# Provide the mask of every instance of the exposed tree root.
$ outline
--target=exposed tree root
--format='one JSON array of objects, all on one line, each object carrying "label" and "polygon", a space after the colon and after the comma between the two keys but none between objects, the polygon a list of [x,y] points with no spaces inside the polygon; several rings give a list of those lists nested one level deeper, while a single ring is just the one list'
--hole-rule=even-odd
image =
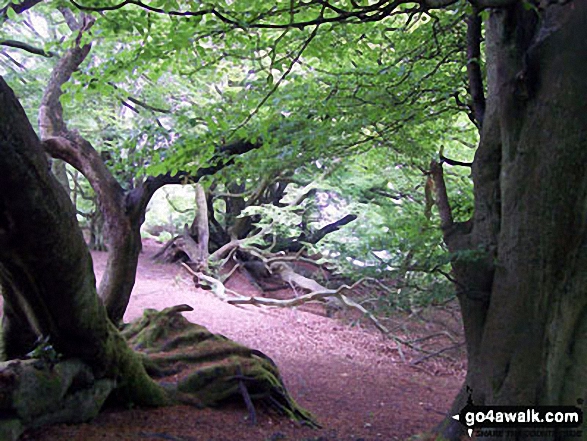
[{"label": "exposed tree root", "polygon": [[[251,422],[256,419],[254,405],[261,405],[297,421],[315,427],[319,426],[313,417],[296,403],[285,388],[277,367],[270,358],[260,352],[238,344],[221,335],[211,333],[205,327],[191,323],[179,313],[193,309],[187,305],[179,305],[159,312],[151,309],[145,310],[143,317],[128,325],[122,332],[132,347],[143,354],[145,368],[150,375],[162,378],[162,384],[176,401],[202,406],[215,406],[231,400],[244,400],[251,416]],[[173,374],[174,384],[164,381]]]}]

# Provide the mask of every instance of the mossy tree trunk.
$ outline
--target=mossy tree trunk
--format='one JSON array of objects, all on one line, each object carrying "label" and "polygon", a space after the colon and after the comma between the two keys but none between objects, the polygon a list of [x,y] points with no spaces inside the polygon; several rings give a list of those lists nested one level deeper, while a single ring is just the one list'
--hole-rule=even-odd
[{"label": "mossy tree trunk", "polygon": [[[572,1],[563,3],[551,2],[540,12],[524,8],[521,2],[511,2],[509,7],[492,10],[486,29],[488,97],[480,144],[473,166],[475,217],[467,223],[454,223],[448,210],[443,218],[445,241],[452,252],[470,250],[475,255],[454,262],[468,349],[468,372],[465,384],[471,388],[474,403],[480,405],[575,405],[587,396],[587,231],[587,69],[585,45],[587,38],[587,2]],[[462,431],[454,421],[447,420],[440,432],[456,440]],[[453,407],[456,412],[463,406],[466,395],[462,390]],[[551,436],[531,439],[555,439]]]},{"label": "mossy tree trunk", "polygon": [[59,354],[81,359],[91,367],[96,378],[116,379],[118,396],[129,402],[148,404],[160,404],[165,402],[165,394],[146,374],[138,357],[130,350],[117,330],[108,319],[105,309],[97,294],[91,258],[76,220],[74,209],[65,191],[49,171],[49,166],[40,143],[15,95],[0,77],[0,282],[4,299],[5,315],[3,319],[4,339],[9,338],[4,346],[10,358],[21,356],[32,349],[31,338],[21,339],[22,346],[15,346],[12,337],[16,328],[25,336],[35,334],[45,337]]}]

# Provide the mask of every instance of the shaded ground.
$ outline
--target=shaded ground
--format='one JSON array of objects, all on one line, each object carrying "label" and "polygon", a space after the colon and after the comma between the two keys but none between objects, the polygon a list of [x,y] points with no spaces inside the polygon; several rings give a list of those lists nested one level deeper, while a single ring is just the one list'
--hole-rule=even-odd
[{"label": "shaded ground", "polygon": [[[316,430],[300,427],[280,418],[260,412],[258,426],[249,425],[247,411],[237,403],[229,408],[220,410],[199,410],[184,406],[156,409],[134,409],[105,412],[91,423],[71,426],[61,425],[27,433],[22,439],[43,441],[56,440],[79,441],[114,440],[228,441],[235,440],[252,441],[287,440],[294,441],[391,440],[402,439],[431,428],[442,418],[461,384],[463,376],[462,362],[435,358],[423,360],[426,355],[387,339],[370,327],[352,327],[340,321],[297,310],[263,309],[250,306],[236,307],[222,302],[208,292],[194,289],[190,276],[178,266],[153,264],[150,260],[157,248],[153,242],[146,242],[139,266],[137,282],[125,320],[132,320],[141,315],[144,308],[162,308],[184,303],[191,305],[195,310],[184,315],[191,321],[207,326],[210,330],[262,351],[277,363],[288,387],[298,402],[316,415],[324,429]],[[386,323],[398,338],[413,340],[415,331],[421,335],[453,336],[444,329],[444,323],[415,320],[397,320]],[[94,264],[99,278],[105,264],[106,253],[94,253]],[[242,281],[241,291],[250,293],[254,289],[243,278],[233,281],[233,288]],[[433,317],[454,327],[450,317],[439,313]],[[445,342],[433,352],[451,344]]]}]

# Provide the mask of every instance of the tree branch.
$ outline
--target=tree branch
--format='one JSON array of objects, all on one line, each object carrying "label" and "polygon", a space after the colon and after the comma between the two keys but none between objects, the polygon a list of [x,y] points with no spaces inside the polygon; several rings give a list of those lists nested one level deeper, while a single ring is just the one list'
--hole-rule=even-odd
[{"label": "tree branch", "polygon": [[101,209],[107,209],[108,204],[104,204],[114,194],[123,195],[123,189],[115,178],[105,165],[99,154],[90,143],[75,132],[69,132],[68,137],[51,137],[43,140],[42,144],[46,152],[54,158],[63,160],[75,168],[87,178],[101,203]]},{"label": "tree branch", "polygon": [[467,72],[470,92],[472,100],[472,108],[476,126],[480,131],[482,127],[485,113],[486,102],[481,67],[481,52],[480,48],[482,32],[482,21],[477,7],[473,7],[473,11],[467,18],[467,33],[466,37],[467,45]]},{"label": "tree branch", "polygon": [[70,9],[69,9],[65,7],[61,6],[57,8],[60,11],[64,18],[66,23],[71,31],[74,32],[78,31],[82,28],[80,23]]},{"label": "tree branch", "polygon": [[438,208],[441,221],[441,227],[443,231],[449,228],[454,224],[453,219],[452,212],[448,198],[446,186],[444,179],[442,164],[434,160],[430,163],[430,173],[434,186],[436,199],[435,202]]},{"label": "tree branch", "polygon": [[450,165],[455,166],[472,167],[473,163],[469,162],[464,162],[456,160],[455,160],[445,157],[441,152],[440,157],[441,162],[446,163]]},{"label": "tree branch", "polygon": [[[41,134],[41,139],[52,137],[67,136],[68,130],[65,122],[63,118],[63,108],[59,99],[63,95],[62,86],[69,81],[72,75],[85,60],[91,49],[91,44],[87,44],[81,47],[77,44],[75,46],[67,50],[65,54],[61,57],[53,69],[48,83],[43,94],[39,111],[39,127]],[[76,41],[79,41],[83,32],[91,27],[94,22],[94,18],[89,18],[83,27],[81,27]]]},{"label": "tree branch", "polygon": [[373,322],[373,323],[384,335],[389,336],[390,332],[374,315],[359,304],[345,295],[345,293],[350,292],[362,283],[364,279],[359,280],[350,286],[346,285],[342,285],[336,289],[328,289],[314,281],[306,278],[290,270],[290,276],[294,276],[293,282],[308,280],[315,283],[309,285],[309,293],[290,299],[278,299],[252,296],[248,297],[237,295],[237,297],[231,298],[226,293],[226,288],[222,282],[214,278],[200,272],[195,272],[186,264],[182,262],[182,266],[192,275],[213,284],[213,293],[222,300],[233,305],[242,305],[247,304],[280,307],[292,307],[297,306],[314,301],[325,301],[329,299],[336,298],[344,305],[358,310]]},{"label": "tree branch", "polygon": [[142,185],[134,189],[127,194],[127,209],[137,213],[143,212],[152,196],[157,190],[165,185],[174,184],[196,183],[205,176],[209,176],[214,174],[226,167],[234,163],[234,159],[238,156],[255,149],[261,147],[261,143],[254,143],[244,140],[240,140],[221,146],[210,161],[211,165],[207,167],[203,167],[199,169],[193,174],[181,171],[173,175],[169,173],[147,178]]},{"label": "tree branch", "polygon": [[144,108],[151,111],[156,112],[168,114],[171,113],[171,109],[165,109],[156,107],[148,104],[143,101],[140,100],[131,96],[128,96],[127,99],[134,104]]},{"label": "tree branch", "polygon": [[20,3],[15,3],[11,2],[7,4],[7,5],[0,9],[0,22],[4,21],[8,16],[8,10],[11,9],[17,14],[24,12],[37,4],[42,2],[44,0],[25,0]]},{"label": "tree branch", "polygon": [[299,252],[305,245],[305,243],[316,244],[327,235],[333,232],[338,231],[341,227],[350,223],[357,219],[357,216],[353,214],[349,214],[334,222],[325,226],[320,229],[309,234],[302,233],[298,238],[289,243],[279,246],[276,250],[287,250],[291,252]]},{"label": "tree branch", "polygon": [[40,48],[35,47],[26,43],[14,40],[1,40],[0,43],[1,46],[5,46],[23,50],[30,53],[43,56],[43,57],[50,58],[56,55],[54,52],[47,52]]},{"label": "tree branch", "polygon": [[[23,70],[26,70],[26,66],[16,60],[7,53],[5,52],[7,51],[3,50],[1,52],[0,50],[0,55],[4,56],[5,57],[19,68]],[[22,79],[21,77],[21,81],[25,81]],[[17,71],[13,69],[13,71],[15,71],[16,72]]]},{"label": "tree branch", "polygon": [[[118,10],[130,5],[133,5],[154,13],[185,17],[199,17],[207,15],[212,15],[224,23],[234,28],[281,29],[297,28],[302,29],[309,26],[318,26],[328,23],[350,22],[355,23],[380,21],[391,15],[400,6],[406,4],[413,4],[414,0],[380,0],[372,5],[362,6],[353,1],[352,9],[348,10],[337,7],[323,0],[319,1],[313,1],[303,4],[305,11],[313,6],[320,5],[321,9],[316,18],[297,21],[293,20],[297,11],[290,7],[284,10],[274,9],[248,20],[231,18],[228,12],[221,11],[217,8],[211,8],[198,11],[187,11],[167,10],[148,5],[139,0],[125,0],[115,5],[98,7],[85,6],[74,0],[70,0],[78,9],[96,12],[102,12]],[[421,11],[444,8],[457,2],[457,0],[420,0],[415,8],[406,9],[403,13],[412,14],[416,11]],[[287,14],[290,19],[285,23],[270,23],[260,21],[271,17],[275,17],[281,14]],[[330,16],[323,15],[326,8],[337,14]]]},{"label": "tree branch", "polygon": [[[171,113],[171,109],[165,109],[156,107],[148,104],[138,99],[131,96],[128,92],[124,91],[125,95],[127,95],[126,99],[132,103],[139,106],[151,111],[156,112],[168,114]],[[139,111],[124,101],[124,99],[121,99],[121,102],[126,106],[130,108],[133,112],[139,113]],[[113,82],[106,83],[111,86],[117,90],[123,90]]]}]

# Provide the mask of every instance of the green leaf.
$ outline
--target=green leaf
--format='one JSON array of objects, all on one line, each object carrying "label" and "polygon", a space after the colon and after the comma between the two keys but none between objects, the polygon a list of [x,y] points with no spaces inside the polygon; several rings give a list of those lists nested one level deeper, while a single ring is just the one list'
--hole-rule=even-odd
[{"label": "green leaf", "polygon": [[11,21],[16,21],[18,17],[18,15],[14,10],[12,6],[9,6],[6,11],[8,19],[13,20]]}]

